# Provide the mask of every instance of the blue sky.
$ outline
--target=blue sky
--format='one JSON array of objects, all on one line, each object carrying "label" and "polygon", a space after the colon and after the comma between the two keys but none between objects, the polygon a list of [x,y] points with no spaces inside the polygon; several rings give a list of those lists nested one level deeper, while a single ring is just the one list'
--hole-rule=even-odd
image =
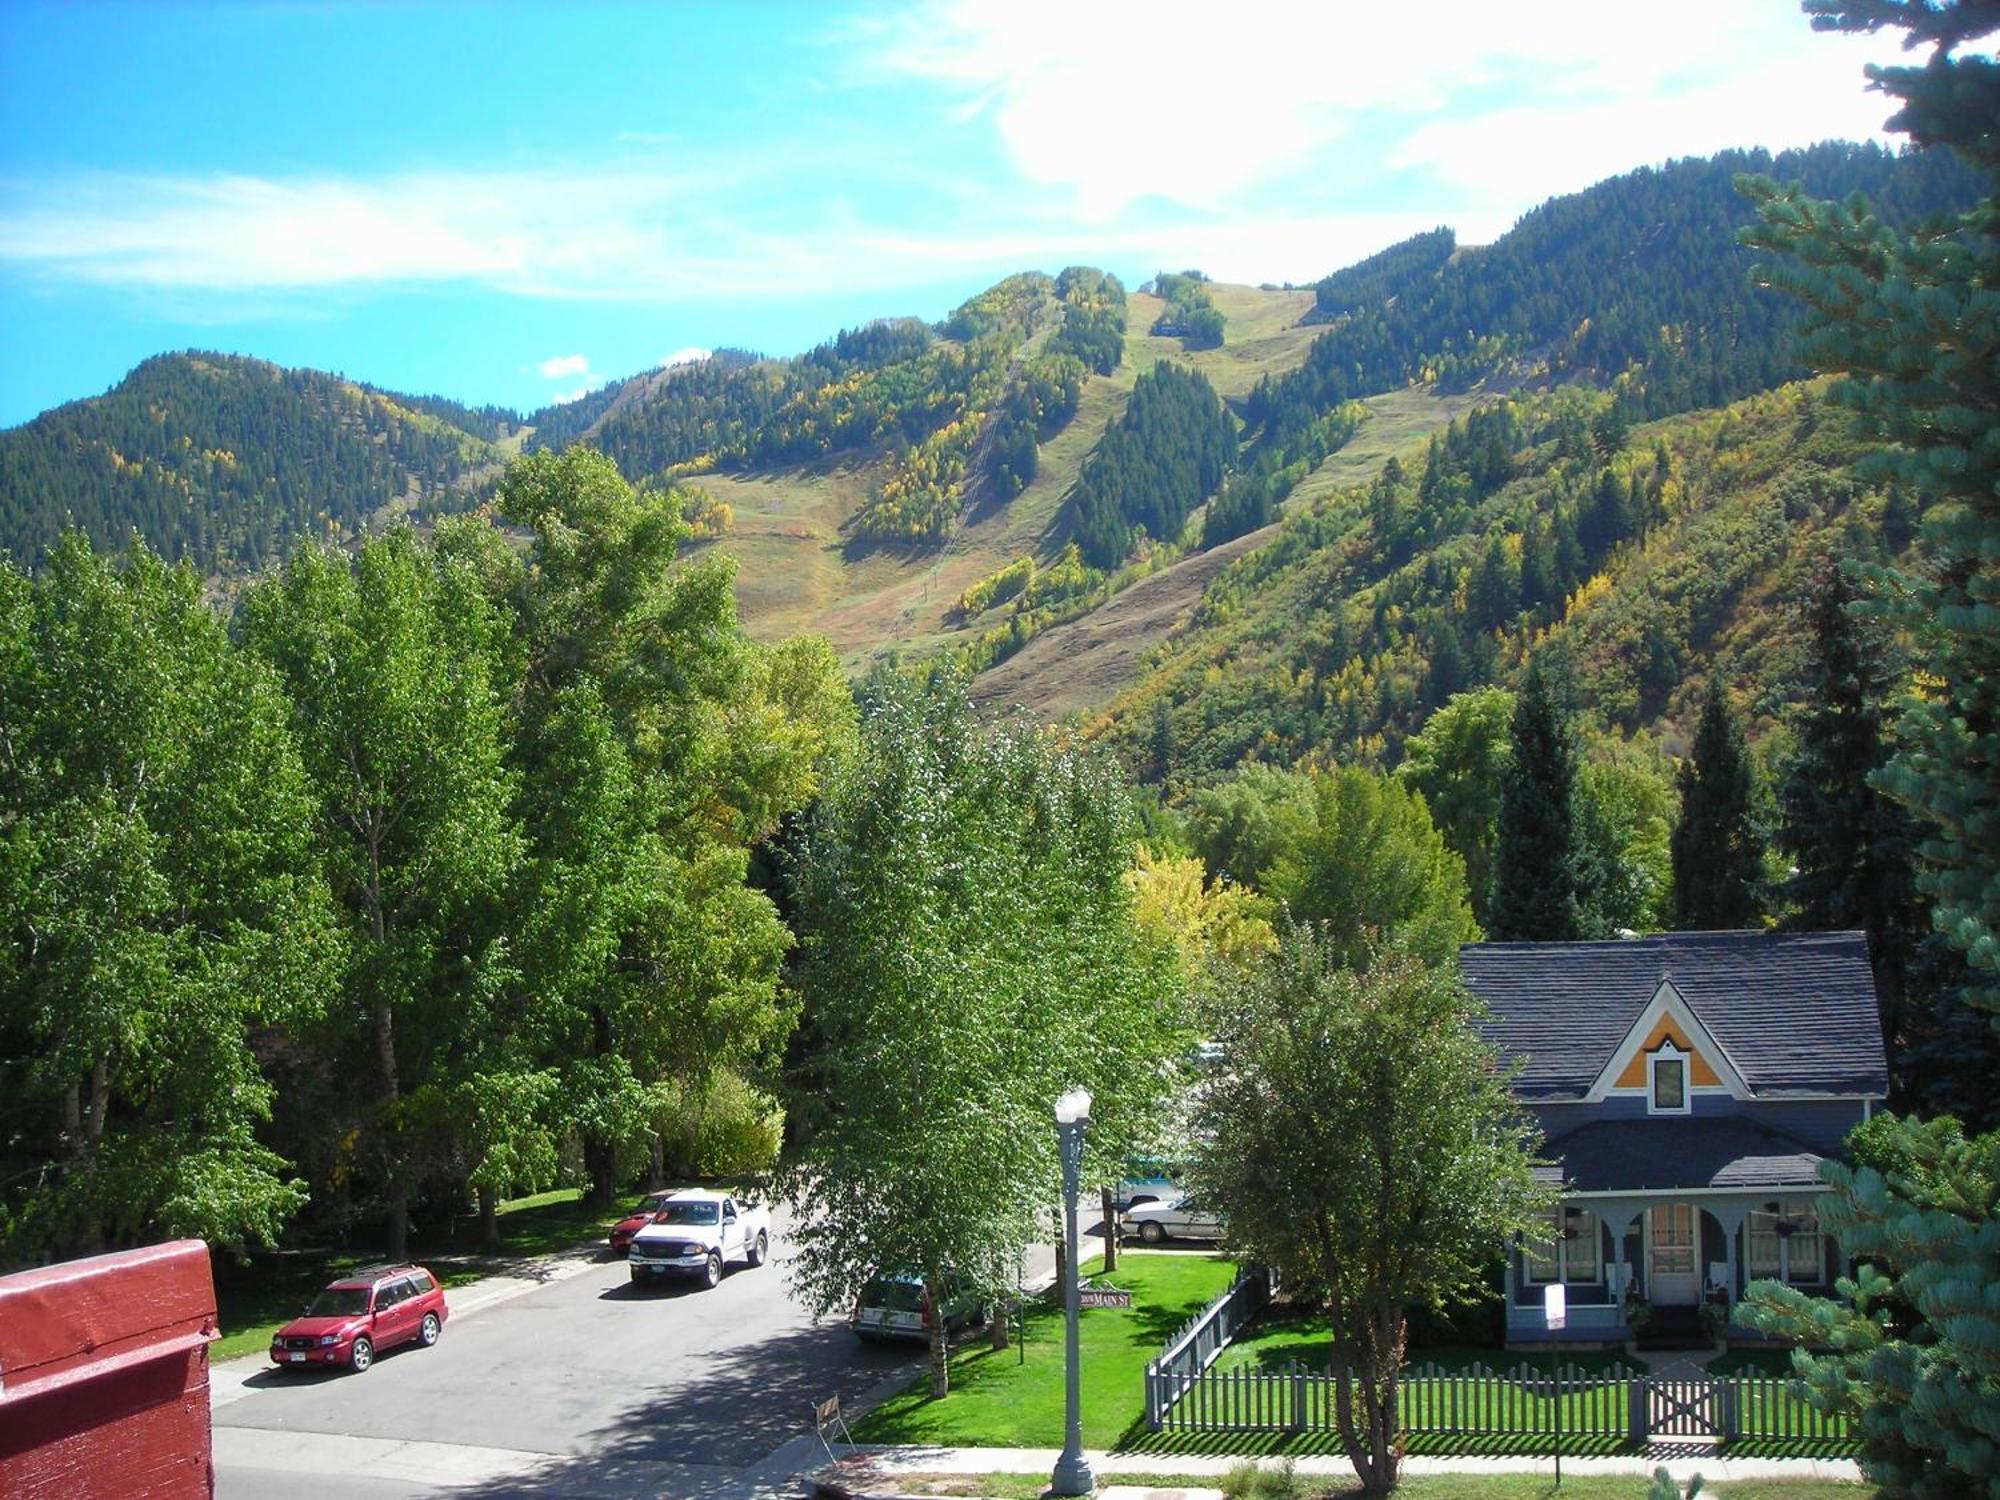
[{"label": "blue sky", "polygon": [[1449,222],[1468,243],[1490,239],[1541,199],[1642,164],[1731,147],[1878,136],[1886,106],[1864,90],[1861,63],[1894,56],[1889,40],[1814,35],[1791,0],[1551,0],[1363,6],[949,0],[907,7],[811,5],[29,4],[0,0],[0,426],[111,386],[138,360],[167,348],[217,348],[343,372],[391,388],[529,408],[719,343],[787,354],[874,315],[936,316],[1003,273],[1087,261],[1139,281],[1159,267],[1198,266],[1225,280],[1306,282],[1412,232]]}]

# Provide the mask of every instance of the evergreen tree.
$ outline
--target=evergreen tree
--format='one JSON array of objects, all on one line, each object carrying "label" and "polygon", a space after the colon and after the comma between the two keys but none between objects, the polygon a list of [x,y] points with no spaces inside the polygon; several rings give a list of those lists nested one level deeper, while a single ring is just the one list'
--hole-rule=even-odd
[{"label": "evergreen tree", "polygon": [[1881,774],[1882,788],[1931,825],[1918,879],[1934,904],[1934,923],[1968,958],[1973,1002],[2000,1012],[2000,291],[2000,71],[1989,56],[1958,50],[2000,29],[2000,9],[1988,0],[1917,5],[1894,0],[1814,0],[1808,6],[1816,29],[1871,33],[1890,26],[1906,32],[1905,46],[1931,49],[1924,66],[1868,67],[1872,86],[1902,103],[1888,124],[1924,146],[1947,145],[1982,176],[1985,197],[1970,211],[1900,234],[1860,203],[1821,203],[1762,179],[1742,185],[1760,207],[1763,223],[1744,233],[1746,242],[1786,257],[1760,269],[1764,281],[1803,298],[1810,310],[1799,354],[1816,368],[1847,374],[1837,393],[1889,441],[1872,461],[1873,476],[1898,483],[1927,501],[1919,535],[1919,566],[1895,578],[1888,609],[1915,636],[1927,690],[1905,702],[1897,731],[1898,753]]},{"label": "evergreen tree", "polygon": [[2000,1497],[2000,1465],[1994,1435],[2000,1431],[2000,1241],[1994,1207],[2000,1200],[2000,1133],[1967,1139],[1958,1121],[1946,1117],[1924,1123],[1882,1114],[1849,1134],[1854,1165],[1829,1161],[1822,1169],[1832,1189],[1815,1203],[1819,1222],[1861,1267],[1836,1285],[1838,1301],[1771,1281],[1754,1282],[1741,1306],[1743,1320],[1765,1334],[1795,1341],[1794,1362],[1815,1408],[1847,1417],[1860,1440],[1862,1471],[1884,1497],[1948,1500]]},{"label": "evergreen tree", "polygon": [[1719,682],[1711,682],[1691,753],[1679,772],[1680,814],[1671,840],[1675,928],[1682,930],[1722,930],[1754,926],[1763,912],[1760,848],[1752,820],[1753,773],[1737,719]]},{"label": "evergreen tree", "polygon": [[1912,961],[1929,923],[1914,881],[1915,826],[1907,812],[1870,783],[1890,755],[1884,716],[1891,687],[1880,632],[1855,618],[1856,593],[1844,569],[1829,560],[1816,579],[1807,603],[1811,640],[1798,733],[1798,752],[1779,795],[1783,822],[1777,840],[1797,868],[1785,891],[1793,905],[1785,925],[1802,930],[1865,929],[1892,1048],[1900,1034],[1898,1011]]},{"label": "evergreen tree", "polygon": [[1487,904],[1487,928],[1495,941],[1568,941],[1598,935],[1584,882],[1583,850],[1578,827],[1576,746],[1572,727],[1539,660],[1531,663],[1517,700],[1511,726],[1511,760],[1501,787],[1492,888]]}]

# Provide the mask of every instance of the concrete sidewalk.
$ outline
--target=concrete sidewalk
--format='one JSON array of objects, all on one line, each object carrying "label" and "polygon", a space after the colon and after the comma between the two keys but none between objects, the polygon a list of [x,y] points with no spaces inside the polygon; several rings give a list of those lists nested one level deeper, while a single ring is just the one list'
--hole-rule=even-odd
[{"label": "concrete sidewalk", "polygon": [[[1629,1455],[1564,1457],[1563,1468],[1566,1475],[1628,1475],[1649,1477],[1662,1465],[1682,1484],[1698,1474],[1711,1484],[1777,1478],[1862,1481],[1858,1464],[1850,1459],[1729,1458],[1692,1444],[1676,1443]],[[1059,1455],[1057,1449],[963,1448],[916,1445],[835,1447],[841,1470],[858,1478],[870,1474],[892,1493],[898,1477],[1000,1473],[1049,1473]],[[1163,1491],[1119,1485],[1120,1475],[1168,1475],[1217,1480],[1246,1461],[1275,1470],[1284,1460],[1203,1455],[1093,1452],[1087,1454],[1104,1500],[1125,1500],[1148,1494],[1209,1498],[1222,1492],[1205,1488]],[[1403,1462],[1405,1475],[1540,1473],[1553,1478],[1553,1461],[1546,1457],[1410,1457]],[[1355,1472],[1344,1458],[1328,1455],[1296,1456],[1292,1465],[1301,1474],[1353,1481]]]}]

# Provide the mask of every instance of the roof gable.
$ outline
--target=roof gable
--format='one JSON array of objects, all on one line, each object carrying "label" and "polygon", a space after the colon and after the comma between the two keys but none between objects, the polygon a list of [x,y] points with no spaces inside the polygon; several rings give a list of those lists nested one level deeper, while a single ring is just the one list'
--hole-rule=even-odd
[{"label": "roof gable", "polygon": [[1641,1011],[1603,1065],[1584,1098],[1594,1103],[1614,1092],[1646,1092],[1649,1086],[1647,1059],[1668,1044],[1688,1059],[1688,1083],[1694,1091],[1722,1089],[1740,1100],[1751,1096],[1750,1088],[1726,1050],[1691,1009],[1670,978],[1663,978],[1645,1009]]},{"label": "roof gable", "polygon": [[1675,933],[1622,941],[1567,943],[1486,943],[1466,945],[1459,954],[1466,983],[1487,1009],[1478,1029],[1520,1065],[1515,1091],[1529,1100],[1582,1100],[1591,1096],[1616,1060],[1605,1090],[1613,1088],[1633,1057],[1659,1044],[1653,1033],[1667,1019],[1681,1029],[1676,1045],[1701,1054],[1720,1085],[1754,1099],[1793,1096],[1882,1097],[1888,1075],[1872,975],[1863,933]]}]

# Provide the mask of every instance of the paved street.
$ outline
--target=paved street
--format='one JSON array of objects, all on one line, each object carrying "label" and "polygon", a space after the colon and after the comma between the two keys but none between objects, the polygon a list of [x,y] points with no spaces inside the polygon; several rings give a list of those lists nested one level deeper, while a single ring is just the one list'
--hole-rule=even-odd
[{"label": "paved street", "polygon": [[[284,1374],[240,1362],[216,1371],[215,1451],[221,1500],[277,1495],[389,1500],[446,1494],[492,1500],[535,1500],[558,1496],[696,1496],[750,1493],[753,1466],[805,1430],[810,1404],[838,1391],[850,1403],[885,1378],[915,1368],[922,1351],[860,1346],[838,1318],[819,1325],[787,1293],[782,1214],[772,1264],[754,1270],[736,1266],[715,1291],[632,1286],[622,1259],[561,1267],[558,1278],[479,1308],[477,1288],[453,1297],[472,1309],[452,1319],[435,1349],[409,1347],[383,1355],[367,1374]],[[1030,1271],[1045,1271],[1052,1259],[1045,1250]]]}]

